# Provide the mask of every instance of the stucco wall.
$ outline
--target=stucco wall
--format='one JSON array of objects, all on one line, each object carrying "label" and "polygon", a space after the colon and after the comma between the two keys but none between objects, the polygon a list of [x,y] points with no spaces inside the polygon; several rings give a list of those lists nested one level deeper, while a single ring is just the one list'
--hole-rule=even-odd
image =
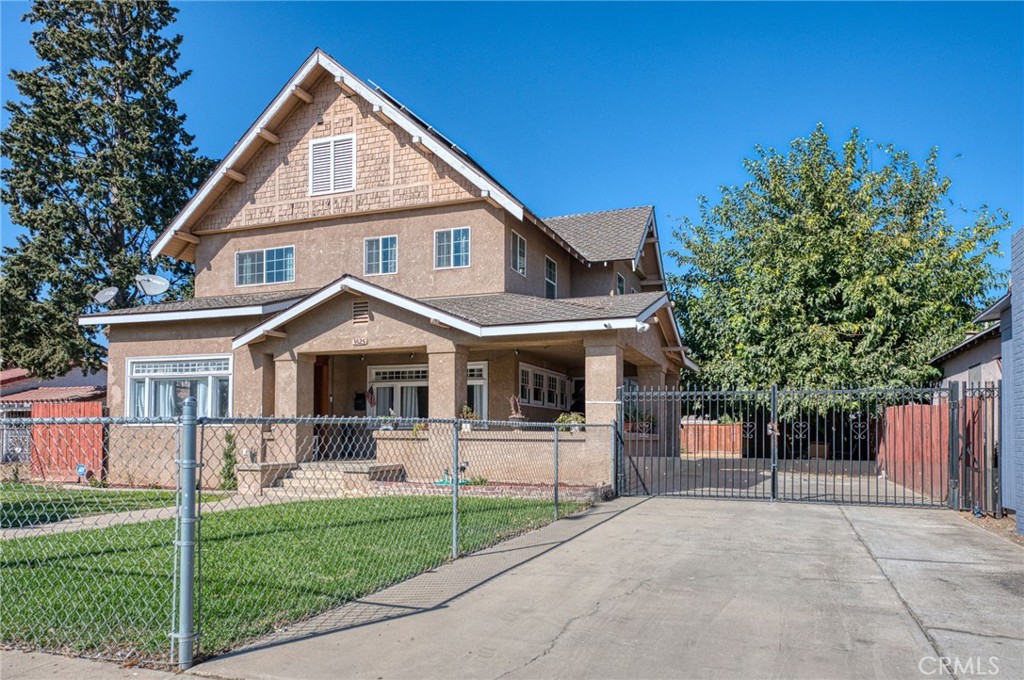
[{"label": "stucco wall", "polygon": [[[504,256],[505,290],[509,292],[544,297],[546,293],[545,270],[545,257],[549,258],[557,264],[557,298],[568,297],[572,294],[571,278],[573,269],[571,263],[576,260],[534,224],[520,221],[506,213],[506,229],[504,241]],[[527,241],[527,265],[525,277],[512,269],[512,236],[513,230]]]},{"label": "stucco wall", "polygon": [[942,365],[943,373],[943,385],[952,382],[970,382],[969,378],[971,367],[979,366],[981,384],[998,382],[1002,377],[1002,368],[1000,360],[1002,348],[999,336],[995,336],[978,345],[967,350],[951,358]]},{"label": "stucco wall", "polygon": [[[494,293],[504,291],[505,279],[501,264],[506,261],[503,212],[483,202],[379,214],[204,236],[196,251],[196,295],[200,297],[269,291],[318,288],[348,273],[388,289],[413,297],[460,295],[470,291],[474,293]],[[235,287],[235,252],[294,245],[295,282],[253,286]],[[454,269],[434,269],[434,231],[469,226],[470,230],[470,267]],[[397,272],[390,274],[364,275],[364,238],[397,235]]]}]

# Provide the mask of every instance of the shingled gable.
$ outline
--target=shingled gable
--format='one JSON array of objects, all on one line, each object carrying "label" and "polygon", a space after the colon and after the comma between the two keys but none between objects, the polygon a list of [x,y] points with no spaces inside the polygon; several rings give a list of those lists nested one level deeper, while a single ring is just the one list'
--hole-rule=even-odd
[{"label": "shingled gable", "polygon": [[220,197],[234,185],[247,180],[243,170],[267,144],[275,144],[278,136],[274,132],[298,107],[312,103],[312,97],[305,88],[319,80],[327,72],[344,92],[359,96],[371,105],[375,114],[387,123],[393,123],[410,135],[414,144],[439,158],[478,190],[479,196],[503,208],[518,219],[526,219],[534,223],[579,260],[584,260],[577,250],[525,208],[523,204],[464,152],[383,90],[371,87],[355,76],[318,47],[304,63],[175,218],[156,240],[150,251],[151,258],[162,255],[189,260],[194,259],[194,250],[199,238],[188,231]]},{"label": "shingled gable", "polygon": [[625,296],[603,296],[552,300],[506,293],[482,296],[477,300],[465,297],[455,298],[413,299],[346,274],[233,339],[232,350],[265,338],[271,332],[345,292],[371,297],[417,314],[436,324],[453,328],[477,337],[490,337],[563,332],[633,328],[670,303],[665,292],[647,293]]}]

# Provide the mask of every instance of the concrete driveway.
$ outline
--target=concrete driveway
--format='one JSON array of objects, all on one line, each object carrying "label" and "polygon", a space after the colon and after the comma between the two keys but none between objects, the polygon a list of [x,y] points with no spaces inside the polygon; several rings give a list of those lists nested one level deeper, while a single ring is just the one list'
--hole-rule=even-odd
[{"label": "concrete driveway", "polygon": [[455,563],[261,641],[251,648],[198,665],[193,674],[229,678],[884,678],[943,677],[1024,677],[1024,550],[945,511],[657,498],[648,500],[621,499]]}]

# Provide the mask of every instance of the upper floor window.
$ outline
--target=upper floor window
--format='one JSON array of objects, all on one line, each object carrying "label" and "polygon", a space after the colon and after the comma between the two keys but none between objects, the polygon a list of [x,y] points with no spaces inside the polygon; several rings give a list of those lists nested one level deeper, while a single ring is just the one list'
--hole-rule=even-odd
[{"label": "upper floor window", "polygon": [[625,294],[626,288],[626,282],[625,278],[622,274],[618,273],[616,275],[616,293],[620,295]]},{"label": "upper floor window", "polygon": [[290,282],[294,281],[294,246],[288,246],[263,250],[241,251],[236,253],[236,286],[244,286]]},{"label": "upper floor window", "polygon": [[364,274],[369,275],[388,274],[395,273],[397,269],[397,236],[387,236],[375,238],[364,238]]},{"label": "upper floor window", "polygon": [[512,230],[511,257],[511,266],[512,270],[525,277],[527,264],[527,247],[526,240],[520,235]]},{"label": "upper floor window", "polygon": [[355,135],[349,134],[326,139],[310,141],[309,179],[310,195],[317,195],[355,190]]},{"label": "upper floor window", "polygon": [[470,263],[470,227],[461,227],[447,230],[440,230],[435,232],[435,269],[468,267]]},{"label": "upper floor window", "polygon": [[546,298],[553,299],[557,298],[557,263],[545,256],[545,294]]}]

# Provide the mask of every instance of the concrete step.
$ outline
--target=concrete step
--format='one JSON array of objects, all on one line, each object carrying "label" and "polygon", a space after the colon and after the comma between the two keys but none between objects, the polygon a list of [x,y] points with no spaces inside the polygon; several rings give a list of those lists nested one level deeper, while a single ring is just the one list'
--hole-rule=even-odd
[{"label": "concrete step", "polygon": [[302,464],[296,469],[289,472],[284,479],[317,481],[323,483],[340,482],[361,478],[372,481],[402,481],[406,478],[404,466],[399,463],[353,462],[317,462]]}]

